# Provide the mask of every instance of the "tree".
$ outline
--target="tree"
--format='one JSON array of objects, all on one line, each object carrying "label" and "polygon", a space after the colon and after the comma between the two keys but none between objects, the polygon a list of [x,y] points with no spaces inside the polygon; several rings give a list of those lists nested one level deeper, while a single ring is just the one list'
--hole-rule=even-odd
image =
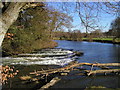
[{"label": "tree", "polygon": [[103,36],[102,33],[102,31],[100,30],[97,30],[93,31],[89,34],[93,35],[94,38],[99,38]]},{"label": "tree", "polygon": [[[52,30],[53,32],[55,28],[56,30],[56,25],[59,29],[62,26],[69,25],[69,24],[65,22],[67,21],[71,22],[70,21],[67,15],[67,14],[62,13],[57,11],[54,11],[46,7],[41,7],[37,6],[39,7],[33,7],[25,9],[24,11],[20,13],[18,18],[9,29],[7,33],[8,36],[8,34],[12,34],[15,36],[12,39],[7,37],[4,40],[2,46],[3,56],[8,55],[12,55],[20,53],[28,53],[34,50],[44,48],[50,47],[51,48],[55,46],[54,42],[52,42],[51,38]],[[63,21],[61,19],[67,19],[65,20],[64,20],[61,25],[57,26],[59,22],[59,21]],[[49,47],[48,45],[49,42]]]},{"label": "tree", "polygon": [[114,37],[116,38],[120,38],[120,17],[117,17],[111,24],[111,29],[109,30],[112,30],[112,35],[116,36]]},{"label": "tree", "polygon": [[[18,17],[18,15],[20,11],[21,7],[22,7],[26,4],[25,3],[21,3],[15,2],[17,3],[10,3],[5,9],[4,11],[3,9],[2,15],[0,17],[0,21],[2,28],[1,26],[0,37],[0,47],[1,45],[3,40],[6,33],[9,28]],[[2,6],[0,7],[4,8],[6,6],[1,3]]]},{"label": "tree", "polygon": [[[38,3],[40,4],[34,3],[30,3],[16,2],[12,2],[8,3],[4,2],[0,2],[0,6],[2,9],[2,15],[0,15],[0,23],[2,27],[1,26],[0,37],[0,47],[1,45],[3,40],[6,33],[8,29],[18,17],[20,11],[27,8],[31,7],[42,6],[42,4]],[[92,25],[95,23],[91,23],[91,20],[89,20],[93,17],[97,18],[94,16],[96,15],[91,16],[93,14],[89,14],[95,10],[98,12],[103,11],[105,11],[107,13],[113,13],[118,11],[118,4],[115,4],[118,2],[114,3],[110,2],[99,3],[101,2],[93,3],[88,3],[82,2],[84,3],[78,2],[76,2],[76,7],[79,7],[75,9],[78,11],[78,12],[81,20],[83,24],[86,28],[86,33],[88,30],[88,28],[92,28],[96,25]],[[81,12],[85,11],[86,7],[90,9],[88,10],[91,12],[85,13],[82,14]],[[69,8],[70,5],[63,5],[67,8]],[[97,16],[98,14],[96,13]]]},{"label": "tree", "polygon": [[76,9],[79,15],[82,25],[85,27],[86,31],[86,37],[89,31],[90,33],[90,31],[99,29],[101,26],[97,23],[99,23],[100,12],[104,12],[108,14],[115,15],[117,11],[118,13],[119,11],[118,6],[119,8],[118,2],[76,2]]},{"label": "tree", "polygon": [[74,30],[70,33],[69,33],[71,36],[71,40],[80,41],[82,40],[82,35],[80,31],[81,30],[76,30],[78,29]]},{"label": "tree", "polygon": [[[50,33],[50,35],[52,35],[52,31],[57,31],[61,30],[65,27],[66,28],[68,28],[72,26],[71,22],[73,21],[71,16],[67,16],[69,15],[65,13],[61,13],[60,11],[52,10],[53,11],[49,13],[51,14],[49,15],[51,19],[48,24]],[[49,37],[52,38],[52,37],[53,36]]]},{"label": "tree", "polygon": [[9,28],[17,19],[21,10],[31,7],[42,6],[42,4],[38,3],[40,4],[36,3],[32,3],[18,2],[8,2],[10,3],[4,2],[0,2],[0,5],[2,12],[0,16],[0,26],[1,24],[0,31],[0,47],[1,47],[3,39],[4,39],[6,33]]}]

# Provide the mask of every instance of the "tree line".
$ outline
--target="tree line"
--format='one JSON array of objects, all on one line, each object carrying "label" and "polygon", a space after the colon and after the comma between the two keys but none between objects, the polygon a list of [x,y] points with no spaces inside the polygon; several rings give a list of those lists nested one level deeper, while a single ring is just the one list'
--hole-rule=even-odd
[{"label": "tree line", "polygon": [[111,24],[110,29],[106,32],[102,32],[102,30],[98,29],[90,32],[88,33],[84,32],[86,33],[82,33],[81,30],[72,30],[74,31],[69,30],[66,32],[62,31],[58,31],[54,32],[54,39],[65,40],[81,41],[85,38],[86,38],[90,41],[92,41],[93,38],[100,38],[98,39],[103,38],[112,38],[113,39],[113,43],[116,39],[120,39],[120,17],[117,17],[116,19],[111,22]]}]

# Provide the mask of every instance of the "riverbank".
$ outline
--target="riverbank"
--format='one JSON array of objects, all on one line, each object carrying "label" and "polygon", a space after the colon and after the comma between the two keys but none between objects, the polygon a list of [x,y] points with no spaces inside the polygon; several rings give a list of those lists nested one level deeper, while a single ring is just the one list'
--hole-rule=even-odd
[{"label": "riverbank", "polygon": [[[41,88],[39,87],[41,87],[47,83],[54,77],[56,77],[54,75],[50,76],[49,75],[46,79],[44,78],[37,81],[38,80],[34,81],[35,79],[33,81],[29,80],[34,77],[35,78],[40,78],[38,75],[38,77],[34,75],[31,75],[30,72],[39,71],[40,70],[44,70],[52,68],[57,68],[61,66],[53,65],[10,65],[8,66],[13,67],[16,69],[14,70],[19,70],[19,73],[15,76],[13,77],[15,78],[10,78],[7,83],[2,85],[2,90],[11,89],[32,89],[36,90]],[[26,78],[25,80],[22,80],[21,77],[27,77],[25,76],[30,77],[30,79]]]},{"label": "riverbank", "polygon": [[113,38],[89,38],[91,39],[86,38],[76,39],[78,40],[74,39],[76,40],[69,39],[65,39],[53,38],[56,40],[62,40],[75,41],[82,41],[95,42],[107,43],[120,44],[120,38],[117,38],[117,39],[113,41]]},{"label": "riverbank", "polygon": [[[102,88],[97,86],[101,86],[107,88],[113,88],[111,87],[118,88],[119,90],[119,85],[116,83],[118,83],[117,81],[120,76],[117,74],[111,74],[103,75],[105,74],[101,75],[98,75],[86,76],[83,72],[84,69],[87,69],[84,67],[79,67],[75,69],[80,69],[78,70],[72,71],[66,74],[66,73],[59,74],[61,73],[59,73],[51,74],[43,78],[41,78],[42,76],[38,74],[39,75],[35,74],[29,74],[32,72],[44,70],[44,71],[48,69],[51,70],[49,69],[54,69],[61,68],[61,66],[53,65],[12,65],[9,67],[15,67],[15,69],[19,70],[19,73],[13,78],[9,79],[7,84],[3,84],[2,86],[2,90],[11,89],[32,89],[36,90],[40,89],[40,88],[48,83],[55,77],[59,77],[61,80],[57,83],[51,87],[50,87],[51,89],[58,88],[77,88],[86,89],[90,87],[95,86],[95,88]],[[109,81],[113,80],[114,80],[114,84],[109,82]],[[23,78],[24,76],[24,80]]]},{"label": "riverbank", "polygon": [[96,42],[107,43],[120,44],[120,38],[118,38],[114,41],[113,42],[113,38],[91,38],[93,39],[82,38],[83,41],[87,41]]},{"label": "riverbank", "polygon": [[[7,47],[9,46],[4,44],[6,43],[4,41],[3,45],[2,52],[2,57],[11,56],[15,56],[19,54],[30,53],[32,53],[34,51],[40,49],[38,50],[49,48],[54,48],[58,46],[58,43],[52,40],[48,41],[40,41],[38,45],[38,42],[35,43],[37,44],[33,43],[34,44],[32,48],[31,49],[31,45],[26,45],[26,48],[25,46],[21,46],[21,48],[12,48],[12,46]],[[23,47],[24,47],[24,48],[23,49]]]}]

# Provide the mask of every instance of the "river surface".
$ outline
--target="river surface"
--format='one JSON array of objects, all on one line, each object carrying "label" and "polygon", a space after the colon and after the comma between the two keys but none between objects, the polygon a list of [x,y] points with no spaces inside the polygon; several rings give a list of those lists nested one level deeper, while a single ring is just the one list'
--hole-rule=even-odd
[{"label": "river surface", "polygon": [[[80,51],[84,52],[84,55],[81,57],[79,57],[78,61],[81,62],[100,63],[115,63],[120,62],[120,45],[114,44],[105,43],[93,42],[89,42],[81,41],[83,42],[77,41],[76,41],[56,40],[56,43],[57,41],[59,46],[56,48],[71,49],[72,49],[76,51]],[[63,77],[63,80],[62,80],[57,84],[52,87],[55,88],[84,88],[92,86],[103,86],[109,88],[120,88],[120,75],[102,75],[86,77],[82,76],[76,76],[73,74],[71,74],[71,75]]]},{"label": "river surface", "polygon": [[103,43],[95,42],[91,42],[81,41],[83,42],[77,41],[72,41],[60,40],[56,40],[57,43],[58,41],[58,47],[56,48],[71,49],[72,49],[76,51],[80,51],[84,52],[84,55],[83,56],[79,58],[79,62],[85,62],[96,63],[94,62],[103,63],[109,63],[116,62],[120,62],[120,45],[115,44]]},{"label": "river surface", "polygon": [[[60,40],[56,40],[54,41],[58,42],[58,47],[57,47],[54,49],[45,49],[29,54],[19,54],[18,57],[6,57],[2,58],[2,63],[5,64],[10,64],[15,65],[19,64],[26,65],[31,65],[35,64],[40,65],[58,65],[62,66],[65,65],[70,62],[76,60],[79,62],[96,63],[116,63],[120,62],[120,45],[114,44],[105,43],[93,42],[89,42],[81,41],[83,42],[77,41],[72,41]],[[75,75],[76,72],[72,71],[74,72],[71,73],[67,76],[63,76],[61,81],[56,84],[52,87],[50,88],[85,88],[91,86],[103,86],[109,88],[120,88],[119,80],[120,76],[120,75],[116,74],[118,75],[95,75],[87,77],[85,76],[79,75]],[[84,53],[84,55],[82,56],[75,56],[73,52],[71,51],[80,51]],[[89,68],[91,67],[87,67],[88,69]],[[86,67],[82,67],[85,68],[86,68]]]},{"label": "river surface", "polygon": [[[54,49],[44,49],[36,52],[23,54],[20,54],[16,57],[4,57],[2,58],[2,62],[0,61],[3,64],[20,64],[29,65],[33,64],[44,65],[65,65],[70,62],[76,60],[80,62],[97,63],[108,63],[115,62],[113,63],[120,62],[120,45],[104,43],[93,42],[89,42],[81,41],[83,42],[77,41],[72,41],[60,40],[56,40],[57,43],[58,41],[58,47],[57,47]],[[72,51],[78,51],[82,52],[85,54],[82,56],[74,56],[74,53]],[[73,50],[71,51],[69,50]]]}]

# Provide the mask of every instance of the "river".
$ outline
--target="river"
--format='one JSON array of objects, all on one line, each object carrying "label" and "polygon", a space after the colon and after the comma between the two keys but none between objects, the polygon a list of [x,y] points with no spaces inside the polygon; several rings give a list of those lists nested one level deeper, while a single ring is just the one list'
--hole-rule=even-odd
[{"label": "river", "polygon": [[[83,42],[77,41],[72,41],[60,40],[56,40],[54,41],[58,42],[58,47],[57,47],[54,49],[44,49],[39,51],[35,53],[25,54],[19,54],[18,57],[12,58],[14,57],[6,57],[2,58],[2,63],[5,64],[20,64],[29,65],[33,64],[46,65],[64,65],[76,59],[75,57],[73,58],[69,57],[73,54],[71,50],[70,52],[69,49],[75,51],[79,51],[84,53],[84,55],[76,58],[80,62],[99,63],[108,63],[115,62],[113,63],[120,62],[120,45],[115,44],[103,43],[93,42],[89,42],[81,41]],[[40,57],[43,56],[45,57]]]},{"label": "river", "polygon": [[81,58],[80,56],[79,62],[85,62],[96,63],[94,62],[103,63],[107,63],[116,62],[120,62],[120,45],[107,43],[91,42],[81,41],[83,42],[77,41],[72,41],[60,40],[56,40],[56,43],[57,41],[59,46],[56,48],[71,49],[72,49],[76,51],[80,51],[84,52],[84,54]]},{"label": "river", "polygon": [[[56,43],[57,41],[59,46],[56,48],[71,49],[84,52],[84,55],[81,57],[79,57],[78,61],[81,62],[100,63],[113,63],[111,62],[115,63],[120,62],[120,45],[107,43],[91,42],[81,41],[83,42],[77,41],[76,41],[56,40]],[[103,76],[105,75],[96,76],[86,77],[82,76],[84,77],[77,75],[79,76],[76,76],[71,74],[71,75],[67,76],[69,77],[64,77],[62,81],[61,81],[57,84],[52,87],[55,88],[84,88],[92,86],[103,86],[109,88],[120,88],[120,84],[119,80],[120,76],[116,75],[109,75]]]},{"label": "river", "polygon": [[[44,49],[36,53],[28,54],[23,54],[17,55],[20,57],[14,57],[16,58],[10,57],[6,57],[2,58],[2,63],[10,65],[8,64],[16,65],[20,64],[25,65],[29,65],[28,67],[31,65],[35,64],[40,65],[58,65],[62,66],[72,61],[76,60],[79,62],[99,63],[116,63],[120,62],[120,45],[107,43],[91,42],[81,41],[83,42],[77,41],[72,41],[60,40],[56,40],[54,41],[58,42],[58,47],[57,47],[54,49]],[[67,76],[61,76],[62,80],[56,84],[52,87],[50,88],[84,88],[92,86],[103,86],[109,88],[120,88],[120,85],[119,80],[120,76],[119,74],[113,75],[101,75],[85,76],[80,75],[73,71]],[[74,51],[80,51],[84,53],[84,55],[83,56],[75,57],[71,57],[72,55],[74,56],[74,54],[70,51],[68,51],[72,49]],[[38,57],[41,56],[42,54],[42,57]],[[87,67],[82,67],[85,68]],[[24,71],[25,73],[25,68]]]}]

